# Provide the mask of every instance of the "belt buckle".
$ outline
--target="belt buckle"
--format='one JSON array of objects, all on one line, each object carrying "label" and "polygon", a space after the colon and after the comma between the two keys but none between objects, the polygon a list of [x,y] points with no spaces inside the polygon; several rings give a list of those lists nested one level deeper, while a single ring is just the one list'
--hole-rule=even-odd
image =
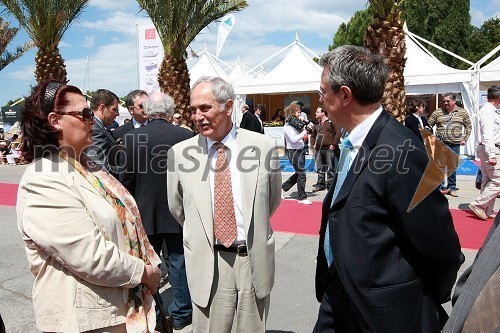
[{"label": "belt buckle", "polygon": [[[237,255],[240,256],[247,256],[247,252],[246,245],[242,244],[237,246]],[[244,248],[245,252],[242,252]]]}]

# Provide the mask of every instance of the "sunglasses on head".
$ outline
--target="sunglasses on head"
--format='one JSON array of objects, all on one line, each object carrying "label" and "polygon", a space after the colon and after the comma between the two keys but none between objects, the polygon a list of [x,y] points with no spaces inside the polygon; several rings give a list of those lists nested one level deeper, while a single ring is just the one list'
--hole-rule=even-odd
[{"label": "sunglasses on head", "polygon": [[66,115],[77,116],[81,118],[86,122],[91,123],[93,123],[94,117],[94,112],[89,108],[85,108],[79,111],[71,111],[57,112],[57,114]]}]

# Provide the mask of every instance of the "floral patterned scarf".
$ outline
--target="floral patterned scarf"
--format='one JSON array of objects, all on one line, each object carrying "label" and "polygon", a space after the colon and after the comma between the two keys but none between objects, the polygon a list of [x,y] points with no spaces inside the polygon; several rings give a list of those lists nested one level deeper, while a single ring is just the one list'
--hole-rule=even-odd
[{"label": "floral patterned scarf", "polygon": [[[161,261],[151,245],[144,230],[138,208],[134,199],[131,195],[118,181],[105,170],[91,161],[85,156],[82,157],[83,165],[66,154],[67,153],[61,151],[59,155],[77,170],[112,206],[115,210],[122,224],[123,234],[125,238],[128,250],[128,254],[141,259],[147,264],[155,266],[159,265]],[[156,325],[155,303],[151,293],[144,285],[140,284],[133,288],[129,289],[129,295],[128,302],[129,308],[126,321],[126,328],[128,333],[140,333],[153,332]],[[97,225],[101,231],[104,231],[101,225]],[[103,232],[105,239],[108,239],[106,233],[107,232]]]}]

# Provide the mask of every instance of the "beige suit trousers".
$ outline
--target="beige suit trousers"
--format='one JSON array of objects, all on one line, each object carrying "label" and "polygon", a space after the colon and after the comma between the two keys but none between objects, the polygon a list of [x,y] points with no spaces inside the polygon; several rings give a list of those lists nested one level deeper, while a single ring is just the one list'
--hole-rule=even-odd
[{"label": "beige suit trousers", "polygon": [[479,197],[472,203],[481,208],[489,215],[493,214],[493,211],[496,197],[500,192],[500,151],[497,147],[496,158],[498,163],[494,166],[491,166],[488,162],[488,155],[486,154],[484,145],[478,145],[477,150],[477,154],[481,161],[482,184]]},{"label": "beige suit trousers", "polygon": [[236,319],[236,332],[243,333],[265,333],[266,322],[268,315],[270,300],[270,294],[262,299],[256,299],[255,292],[252,281],[249,256],[239,256],[235,253],[219,251],[215,250],[215,267],[214,280],[211,292],[209,304],[206,308],[199,307],[193,302],[193,325],[194,333],[230,333],[232,329],[234,319]]}]

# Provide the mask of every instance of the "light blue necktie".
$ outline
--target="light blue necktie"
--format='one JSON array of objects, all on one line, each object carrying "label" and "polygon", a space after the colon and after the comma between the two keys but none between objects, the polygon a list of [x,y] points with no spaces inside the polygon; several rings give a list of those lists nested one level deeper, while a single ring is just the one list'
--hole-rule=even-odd
[{"label": "light blue necktie", "polygon": [[[332,198],[331,205],[332,206],[338,194],[347,175],[349,171],[351,159],[351,155],[350,153],[353,147],[346,135],[342,143],[342,147],[340,159],[339,164],[340,172],[338,175],[334,190]],[[329,224],[327,221],[327,225],[324,242],[324,250],[328,265],[329,268],[333,262],[333,254],[330,242],[330,235]]]}]

